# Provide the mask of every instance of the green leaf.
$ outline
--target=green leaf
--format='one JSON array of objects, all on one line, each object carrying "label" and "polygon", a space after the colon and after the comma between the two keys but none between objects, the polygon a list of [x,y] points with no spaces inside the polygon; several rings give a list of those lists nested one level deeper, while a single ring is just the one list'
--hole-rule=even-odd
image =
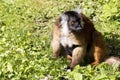
[{"label": "green leaf", "polygon": [[83,75],[79,73],[73,73],[74,75],[74,79],[77,80],[83,80],[83,76],[82,78]]},{"label": "green leaf", "polygon": [[9,72],[13,72],[12,64],[11,63],[7,63],[7,71]]}]

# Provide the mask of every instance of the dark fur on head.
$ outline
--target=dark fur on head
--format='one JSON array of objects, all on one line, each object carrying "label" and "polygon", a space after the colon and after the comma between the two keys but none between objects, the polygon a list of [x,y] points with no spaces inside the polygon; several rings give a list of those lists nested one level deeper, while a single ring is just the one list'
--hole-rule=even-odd
[{"label": "dark fur on head", "polygon": [[63,13],[59,19],[59,24],[60,22],[61,26],[65,23],[63,22],[67,22],[67,25],[71,31],[81,31],[79,30],[83,29],[83,23],[80,22],[83,22],[78,12],[74,11],[68,11],[64,13]]}]

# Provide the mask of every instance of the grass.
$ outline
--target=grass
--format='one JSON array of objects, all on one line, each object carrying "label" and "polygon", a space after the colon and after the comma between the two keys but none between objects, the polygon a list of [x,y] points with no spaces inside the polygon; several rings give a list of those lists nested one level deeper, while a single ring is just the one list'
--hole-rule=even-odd
[{"label": "grass", "polygon": [[51,58],[51,54],[52,52],[50,47],[51,35],[51,31],[55,21],[61,13],[67,10],[72,10],[76,8],[83,8],[83,13],[87,15],[94,23],[97,30],[101,31],[106,41],[108,50],[108,53],[114,53],[120,55],[120,23],[120,2],[119,0],[91,1],[86,0],[82,1],[76,0],[75,1],[71,0],[60,0],[62,1],[54,0],[0,0],[0,54],[0,80],[38,80],[45,77],[49,75],[52,76],[51,80],[64,80],[62,79],[69,80],[94,80],[92,79],[99,80],[119,80],[120,78],[120,73],[118,69],[114,66],[111,67],[103,63],[96,67],[86,66],[82,67],[76,66],[75,70],[71,72],[67,71],[67,73],[64,69],[69,63],[63,58],[53,59]]}]

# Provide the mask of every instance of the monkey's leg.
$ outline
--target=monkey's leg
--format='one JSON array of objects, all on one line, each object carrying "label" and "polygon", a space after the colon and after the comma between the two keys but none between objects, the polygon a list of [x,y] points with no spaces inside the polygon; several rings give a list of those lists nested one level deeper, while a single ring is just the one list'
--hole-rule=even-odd
[{"label": "monkey's leg", "polygon": [[85,47],[77,47],[73,50],[72,57],[72,61],[70,66],[71,68],[72,69],[83,60],[83,58],[86,53],[86,51]]},{"label": "monkey's leg", "polygon": [[61,51],[61,46],[59,41],[55,39],[54,38],[51,42],[51,45],[53,52],[52,56],[53,54],[53,58],[57,58],[59,55]]},{"label": "monkey's leg", "polygon": [[102,36],[100,32],[95,31],[93,37],[93,42],[94,56],[94,62],[90,65],[96,65],[103,61],[103,60],[106,55],[106,48],[105,43]]}]

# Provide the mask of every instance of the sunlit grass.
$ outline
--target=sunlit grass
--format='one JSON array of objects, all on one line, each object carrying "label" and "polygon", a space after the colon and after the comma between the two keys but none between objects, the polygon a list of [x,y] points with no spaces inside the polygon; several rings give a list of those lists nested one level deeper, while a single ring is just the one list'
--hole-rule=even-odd
[{"label": "sunlit grass", "polygon": [[[74,72],[67,72],[63,69],[69,65],[65,58],[52,59],[51,56],[52,51],[51,50],[50,45],[52,28],[54,25],[55,20],[61,15],[61,13],[67,10],[73,10],[76,8],[81,8],[83,9],[83,13],[85,14],[94,22],[96,29],[100,31],[103,35],[107,43],[108,51],[109,52],[114,52],[118,54],[120,54],[120,39],[119,16],[120,12],[117,10],[118,11],[107,18],[103,13],[102,15],[102,8],[101,6],[105,4],[106,6],[106,1],[102,2],[101,1],[95,2],[97,1],[92,1],[84,0],[84,2],[78,0],[72,1],[74,0],[60,0],[62,1],[54,0],[1,0],[0,3],[0,80],[34,80],[43,78],[49,75],[52,76],[52,80],[57,80],[64,79],[62,78],[70,80],[70,78],[78,79],[87,79],[91,80],[95,79],[97,80],[102,78],[100,77],[106,78],[105,80],[112,78],[110,77],[111,75],[114,80],[119,80],[120,76],[120,72],[115,68],[104,64],[95,68],[88,66],[81,67],[77,67]],[[105,75],[100,76],[100,75],[95,78],[97,74],[98,73],[102,74],[104,73]],[[79,77],[78,78],[74,77],[76,73]],[[117,7],[119,3],[117,4],[112,7]],[[114,75],[109,72],[115,72]],[[108,72],[108,77],[107,75],[106,75]]]}]

